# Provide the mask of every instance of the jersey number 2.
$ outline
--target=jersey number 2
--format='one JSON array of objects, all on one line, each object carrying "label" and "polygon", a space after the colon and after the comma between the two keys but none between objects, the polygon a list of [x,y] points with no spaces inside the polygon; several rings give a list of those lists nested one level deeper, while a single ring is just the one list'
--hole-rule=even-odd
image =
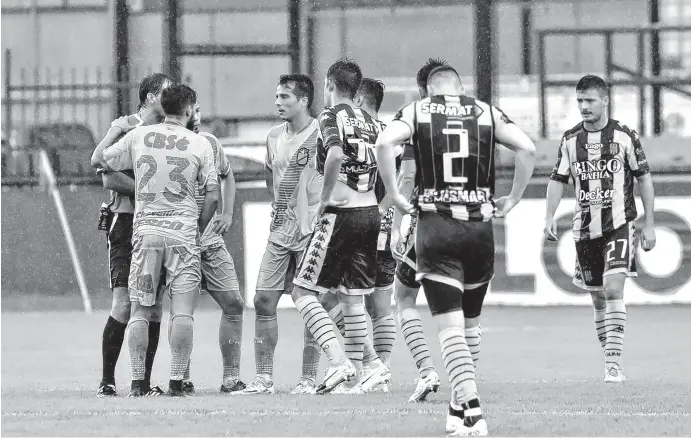
[{"label": "jersey number 2", "polygon": [[442,154],[443,160],[444,181],[447,183],[458,183],[463,184],[468,182],[468,178],[464,176],[454,176],[453,171],[453,164],[455,159],[464,159],[469,157],[469,147],[468,132],[466,129],[456,128],[443,128],[442,133],[448,137],[457,136],[460,144],[460,150],[457,152],[447,152]]},{"label": "jersey number 2", "polygon": [[[182,173],[190,164],[189,160],[186,158],[170,156],[166,156],[166,163],[175,166],[169,173],[169,178],[171,182],[178,182],[181,187],[179,193],[175,193],[166,186],[163,191],[163,195],[169,202],[179,202],[187,196],[189,189],[187,181]],[[150,155],[142,155],[136,163],[137,170],[144,164],[148,165],[148,169],[142,176],[137,188],[137,192],[139,199],[147,203],[155,201],[155,193],[145,192],[144,189],[148,183],[157,171],[157,163],[154,157]]]}]

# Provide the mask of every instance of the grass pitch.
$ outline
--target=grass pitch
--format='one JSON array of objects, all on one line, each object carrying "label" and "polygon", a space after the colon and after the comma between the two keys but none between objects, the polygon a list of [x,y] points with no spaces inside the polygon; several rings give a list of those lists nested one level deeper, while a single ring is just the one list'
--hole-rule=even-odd
[{"label": "grass pitch", "polygon": [[[279,311],[279,339],[275,369],[276,396],[220,396],[221,361],[216,338],[220,311],[207,307],[196,314],[192,375],[198,394],[190,399],[149,398],[125,399],[129,385],[128,358],[126,342],[115,374],[121,397],[105,399],[94,398],[101,371],[100,341],[107,312],[101,311],[89,316],[77,311],[43,312],[2,312],[2,435],[99,436],[212,436],[235,435],[258,436],[443,436],[449,386],[442,367],[434,324],[426,309],[421,309],[435,364],[442,379],[442,390],[424,404],[407,404],[417,372],[400,335],[393,356],[391,393],[359,396],[291,396],[287,393],[300,377],[303,323],[295,310]],[[691,435],[691,364],[689,306],[629,307],[625,350],[625,368],[629,381],[622,385],[603,384],[603,358],[594,330],[592,309],[584,307],[516,308],[492,307],[484,309],[482,350],[477,379],[491,436],[610,436]],[[245,312],[242,379],[249,382],[254,376],[254,312]],[[170,357],[164,326],[153,375],[154,383],[166,388]],[[322,357],[320,379],[326,362]]]}]

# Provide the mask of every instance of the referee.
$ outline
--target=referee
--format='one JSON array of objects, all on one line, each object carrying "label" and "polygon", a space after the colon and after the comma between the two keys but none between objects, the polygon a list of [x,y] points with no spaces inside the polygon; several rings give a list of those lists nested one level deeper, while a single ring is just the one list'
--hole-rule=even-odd
[{"label": "referee", "polygon": [[[97,172],[102,175],[104,187],[111,190],[111,202],[102,208],[101,218],[98,228],[106,230],[109,253],[110,285],[113,292],[113,297],[110,314],[105,326],[102,339],[102,378],[97,393],[97,397],[117,396],[114,374],[119,355],[123,344],[131,307],[128,286],[131,259],[135,187],[133,171],[105,173],[100,167]],[[154,73],[142,78],[139,88],[139,111],[134,114],[122,117],[112,122],[111,127],[92,155],[91,162],[93,167],[98,168],[103,150],[117,142],[124,135],[136,126],[160,123],[164,117],[160,101],[162,91],[174,82],[171,78],[161,73]],[[163,394],[162,390],[157,387],[151,388],[150,383],[151,372],[159,340],[161,319],[160,313],[157,320],[149,323],[149,340],[146,358],[146,375],[145,382],[147,394],[153,396]]]}]

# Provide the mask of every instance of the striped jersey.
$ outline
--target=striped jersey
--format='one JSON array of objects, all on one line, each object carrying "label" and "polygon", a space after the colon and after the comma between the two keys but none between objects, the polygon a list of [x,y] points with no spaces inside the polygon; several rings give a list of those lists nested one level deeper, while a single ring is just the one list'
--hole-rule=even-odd
[{"label": "striped jersey", "polygon": [[274,196],[273,215],[270,227],[269,241],[291,250],[302,250],[308,242],[308,238],[311,234],[318,209],[323,177],[317,172],[315,158],[317,149],[318,123],[314,118],[311,123],[299,133],[289,135],[287,122],[272,128],[267,137],[267,150],[265,166],[272,171]]},{"label": "striped jersey", "polygon": [[495,171],[494,167],[495,129],[499,123],[508,124],[513,123],[498,109],[471,97],[463,96],[437,95],[409,104],[397,113],[394,119],[405,123],[411,128],[413,149],[417,168],[416,184],[419,188],[417,203],[419,209],[450,216],[456,219],[468,221],[489,221],[495,212],[493,203]]},{"label": "striped jersey", "polygon": [[[381,220],[377,249],[380,251],[390,251],[391,234],[393,222],[394,211],[395,207],[391,206]],[[387,193],[382,179],[378,176],[374,188],[378,203],[381,203]],[[400,170],[401,156],[403,150],[403,146],[397,146],[394,151],[394,154],[396,158],[396,168]],[[373,120],[379,127],[379,132],[382,132],[386,128],[386,124],[378,120]]]},{"label": "striped jersey", "polygon": [[581,123],[564,133],[560,145],[556,164],[551,175],[552,180],[567,184],[572,178],[577,199],[573,222],[573,236],[576,241],[594,239],[619,228],[637,217],[633,188],[634,184],[633,179],[649,173],[649,166],[637,133],[616,120],[610,119],[607,125],[601,131],[587,131]]},{"label": "striped jersey", "polygon": [[317,169],[323,176],[325,163],[328,151],[334,145],[341,146],[343,150],[343,159],[338,180],[357,192],[368,192],[373,190],[377,177],[377,165],[374,153],[374,147],[380,127],[367,112],[359,108],[353,108],[346,104],[341,104],[325,109],[319,116],[319,130],[317,154]]},{"label": "striped jersey", "polygon": [[[213,134],[205,132],[198,133],[206,139],[211,146],[213,157],[214,167],[219,178],[224,178],[228,176],[230,171],[230,165],[226,157],[220,142]],[[222,211],[222,199],[219,203],[218,210],[214,214],[209,226],[208,225],[200,240],[200,245],[202,248],[221,243],[224,243],[223,237],[213,231],[213,220],[217,217],[218,212]],[[204,186],[198,184],[196,196],[196,200],[200,213],[204,202],[206,190]]]},{"label": "striped jersey", "polygon": [[[134,204],[134,198],[111,190],[111,197],[110,210],[114,213],[124,213],[133,214],[135,209]],[[135,127],[145,125],[144,121],[138,113],[135,113],[127,116],[127,121],[130,126]],[[122,172],[134,180],[134,172],[131,170],[126,170]],[[124,134],[118,138],[119,141],[124,135]]]}]

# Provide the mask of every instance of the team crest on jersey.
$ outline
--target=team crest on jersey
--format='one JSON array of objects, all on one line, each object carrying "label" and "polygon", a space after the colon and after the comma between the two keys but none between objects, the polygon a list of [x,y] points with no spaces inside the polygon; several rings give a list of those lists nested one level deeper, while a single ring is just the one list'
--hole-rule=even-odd
[{"label": "team crest on jersey", "polygon": [[589,143],[585,144],[585,148],[590,151],[596,151],[600,150],[604,153],[608,153],[611,155],[616,155],[619,153],[620,147],[619,143],[613,142],[615,143]]},{"label": "team crest on jersey", "polygon": [[302,148],[299,148],[295,155],[296,163],[301,166],[306,166],[309,161],[310,158],[308,149],[304,147],[300,147]]}]

